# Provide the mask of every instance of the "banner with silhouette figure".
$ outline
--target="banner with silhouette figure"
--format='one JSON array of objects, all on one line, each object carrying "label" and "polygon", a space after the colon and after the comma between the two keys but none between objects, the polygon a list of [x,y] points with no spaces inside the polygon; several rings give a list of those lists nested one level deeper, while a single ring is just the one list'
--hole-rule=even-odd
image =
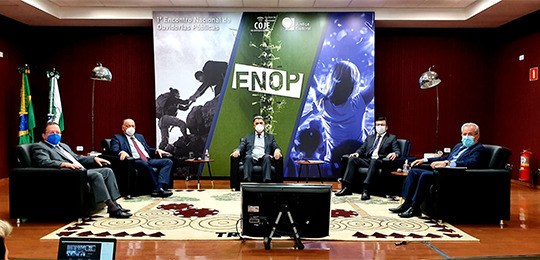
[{"label": "banner with silhouette figure", "polygon": [[209,149],[214,176],[229,176],[229,155],[239,144],[241,138],[253,131],[253,117],[258,114],[265,118],[266,132],[274,134],[285,158],[285,177],[296,177],[297,165],[293,162],[300,159],[319,160],[326,162],[322,167],[323,177],[334,178],[340,176],[339,159],[343,154],[352,153],[360,146],[367,135],[373,131],[374,119],[374,12],[328,13],[211,13],[189,12],[154,12],[153,18],[156,85],[156,115],[157,141],[159,148],[173,153],[178,160],[201,157],[205,150]]}]

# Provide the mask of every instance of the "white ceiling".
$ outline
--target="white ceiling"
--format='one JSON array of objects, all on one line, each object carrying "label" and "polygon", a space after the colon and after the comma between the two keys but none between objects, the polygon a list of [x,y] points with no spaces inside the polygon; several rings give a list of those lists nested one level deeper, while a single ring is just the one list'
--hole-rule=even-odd
[{"label": "white ceiling", "polygon": [[306,12],[355,11],[375,11],[376,27],[451,28],[495,28],[540,9],[540,0],[0,0],[0,14],[25,24],[35,26],[151,26],[152,11],[203,11],[207,12],[216,11],[223,12],[256,11],[301,11]]}]

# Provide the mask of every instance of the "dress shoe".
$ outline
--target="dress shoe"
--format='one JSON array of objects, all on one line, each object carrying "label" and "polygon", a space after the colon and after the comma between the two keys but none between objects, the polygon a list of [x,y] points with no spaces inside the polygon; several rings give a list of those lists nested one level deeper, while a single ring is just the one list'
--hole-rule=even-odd
[{"label": "dress shoe", "polygon": [[118,209],[118,210],[110,212],[109,213],[109,217],[114,218],[128,218],[132,216],[132,214],[125,212],[120,209]]},{"label": "dress shoe", "polygon": [[364,190],[361,196],[361,200],[370,200],[370,196],[368,191],[366,190]]},{"label": "dress shoe", "polygon": [[352,191],[347,187],[346,187],[341,190],[335,193],[335,196],[345,196],[352,195]]},{"label": "dress shoe", "polygon": [[155,190],[151,193],[151,197],[159,197],[163,198],[171,196],[173,193],[173,192],[169,190],[165,190],[161,188],[156,190]]},{"label": "dress shoe", "polygon": [[126,212],[126,213],[132,211],[130,209],[126,209],[121,206],[120,204],[116,203],[116,205],[121,211]]},{"label": "dress shoe", "polygon": [[131,210],[130,209],[126,209],[121,206],[123,205],[121,205],[117,203],[116,202],[116,207],[119,207],[117,208],[124,212],[130,212]]},{"label": "dress shoe", "polygon": [[410,207],[410,208],[403,212],[398,214],[399,217],[406,218],[417,217],[421,216],[421,211],[419,209],[412,207]]},{"label": "dress shoe", "polygon": [[404,203],[395,208],[390,208],[389,211],[391,211],[393,213],[400,213],[404,212],[411,207],[409,206]]}]

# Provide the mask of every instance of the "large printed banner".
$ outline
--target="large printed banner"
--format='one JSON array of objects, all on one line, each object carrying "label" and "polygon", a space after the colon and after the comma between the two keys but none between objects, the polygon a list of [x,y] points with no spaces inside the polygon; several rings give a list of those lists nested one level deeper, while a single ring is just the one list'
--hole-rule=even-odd
[{"label": "large printed banner", "polygon": [[[238,145],[242,137],[253,132],[252,116],[263,115],[267,125],[266,131],[274,135],[285,156],[285,177],[296,177],[298,167],[293,161],[303,159],[324,161],[323,177],[340,178],[340,160],[342,155],[354,152],[374,129],[374,13],[205,13],[183,12],[154,12],[153,18],[156,86],[156,114],[157,140],[159,147],[174,154],[176,158],[200,157],[207,148],[213,161],[212,168],[215,176],[229,176],[229,155]],[[309,176],[318,176],[313,169]]]}]

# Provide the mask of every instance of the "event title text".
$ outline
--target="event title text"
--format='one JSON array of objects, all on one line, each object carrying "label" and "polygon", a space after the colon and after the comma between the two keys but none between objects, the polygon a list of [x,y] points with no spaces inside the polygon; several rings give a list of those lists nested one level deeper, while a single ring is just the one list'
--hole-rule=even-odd
[{"label": "event title text", "polygon": [[231,18],[227,17],[177,17],[160,16],[156,17],[157,24],[156,29],[160,31],[220,31],[220,24],[227,24],[231,23]]}]

